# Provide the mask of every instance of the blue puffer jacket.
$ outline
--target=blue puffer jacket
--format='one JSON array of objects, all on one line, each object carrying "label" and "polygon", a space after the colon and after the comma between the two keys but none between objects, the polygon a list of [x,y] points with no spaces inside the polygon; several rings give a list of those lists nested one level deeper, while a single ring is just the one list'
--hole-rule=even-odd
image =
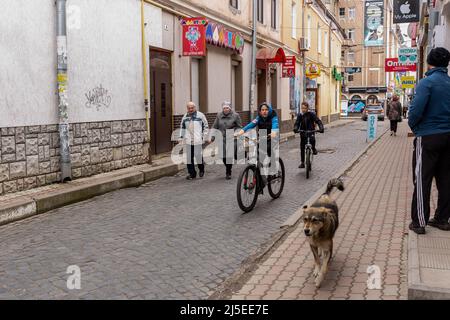
[{"label": "blue puffer jacket", "polygon": [[447,73],[447,68],[438,67],[430,70],[426,73],[426,77],[417,84],[415,97],[409,108],[408,124],[416,136],[424,136],[450,132],[450,78]]}]

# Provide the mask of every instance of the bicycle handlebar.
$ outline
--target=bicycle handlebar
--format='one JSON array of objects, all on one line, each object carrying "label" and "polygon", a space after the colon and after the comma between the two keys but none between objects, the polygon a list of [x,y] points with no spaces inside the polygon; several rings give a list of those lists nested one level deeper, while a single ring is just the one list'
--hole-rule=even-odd
[{"label": "bicycle handlebar", "polygon": [[317,133],[315,132],[319,133],[322,131],[320,130],[300,130],[297,132],[304,133]]}]

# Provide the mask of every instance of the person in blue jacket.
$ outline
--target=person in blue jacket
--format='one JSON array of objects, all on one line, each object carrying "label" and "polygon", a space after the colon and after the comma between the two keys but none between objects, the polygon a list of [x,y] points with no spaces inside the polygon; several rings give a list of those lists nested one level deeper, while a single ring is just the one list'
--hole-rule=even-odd
[{"label": "person in blue jacket", "polygon": [[[272,151],[272,145],[271,140],[277,138],[279,133],[279,122],[278,117],[276,112],[269,103],[265,102],[260,104],[258,108],[258,116],[237,133],[236,136],[239,136],[252,129],[256,128],[258,131],[258,140],[261,141],[264,139],[267,139],[267,148],[264,157],[266,156],[271,157]],[[265,186],[267,182],[266,177],[262,174],[263,182],[263,186]],[[259,158],[258,164],[264,162],[265,158]],[[259,143],[258,145],[258,149],[259,151]],[[258,157],[260,152],[258,151]]]},{"label": "person in blue jacket", "polygon": [[[415,96],[409,107],[408,124],[415,135],[413,161],[413,172],[414,190],[412,203],[411,216],[412,221],[409,228],[418,234],[424,234],[426,225],[449,231],[450,227],[449,221],[450,217],[450,78],[448,74],[448,67],[450,59],[450,52],[444,48],[436,48],[431,50],[427,58],[429,69],[426,73],[426,77],[419,82],[416,88]],[[438,191],[438,202],[434,217],[430,221],[430,195],[433,177],[435,178]]]}]

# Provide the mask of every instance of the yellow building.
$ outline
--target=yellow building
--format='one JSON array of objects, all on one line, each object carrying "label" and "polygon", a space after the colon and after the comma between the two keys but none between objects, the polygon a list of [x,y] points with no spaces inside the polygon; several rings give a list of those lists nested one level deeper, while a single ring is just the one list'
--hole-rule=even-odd
[{"label": "yellow building", "polygon": [[[319,117],[326,123],[339,119],[340,111],[340,76],[342,63],[341,58],[341,48],[346,35],[335,18],[336,8],[333,4],[326,5],[320,0],[310,4],[297,0],[283,0],[282,41],[285,45],[285,51],[295,54],[298,59],[295,87],[300,91],[300,99],[310,102],[310,108],[315,110]],[[320,70],[320,75],[308,75],[308,71],[315,70]],[[308,78],[304,84],[303,68],[304,63]],[[306,49],[304,62],[300,49]]]}]

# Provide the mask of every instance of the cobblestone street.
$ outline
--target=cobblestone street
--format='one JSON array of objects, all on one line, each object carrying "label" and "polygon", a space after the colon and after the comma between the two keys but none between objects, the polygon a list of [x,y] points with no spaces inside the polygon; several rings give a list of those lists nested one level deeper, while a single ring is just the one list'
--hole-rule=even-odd
[{"label": "cobblestone street", "polygon": [[[314,160],[312,179],[306,180],[304,170],[297,169],[299,162],[299,138],[282,144],[280,153],[285,163],[287,175],[284,191],[280,199],[272,201],[267,193],[259,199],[255,209],[246,215],[239,211],[236,200],[236,180],[242,167],[234,167],[232,181],[224,180],[225,168],[221,166],[207,166],[205,178],[187,182],[184,174],[161,179],[136,188],[117,191],[15,223],[0,227],[0,299],[205,299],[226,279],[239,269],[241,263],[278,231],[281,224],[290,216],[340,169],[366,147],[365,122],[358,120],[354,123],[331,129],[317,137],[319,154]],[[342,231],[352,232],[353,240],[363,231],[367,241],[357,244],[358,257],[351,256],[350,248],[354,243],[339,235],[338,251],[346,253],[334,261],[335,268],[359,261],[365,270],[355,267],[341,272],[352,272],[335,283],[340,289],[333,289],[333,297],[346,297],[350,292],[344,282],[364,272],[371,259],[361,252],[364,246],[372,249],[378,263],[384,262],[387,268],[399,268],[401,254],[404,215],[397,216],[395,220],[403,222],[393,226],[394,219],[374,216],[375,211],[363,205],[351,213],[365,212],[353,221],[348,212],[344,217]],[[67,277],[66,270],[70,264],[81,267],[81,290],[68,290],[66,286]],[[350,209],[349,200],[339,199],[344,213]],[[387,237],[392,234],[396,235],[388,253]],[[372,241],[380,241],[386,250],[377,250]],[[383,167],[357,169],[374,170],[383,177]],[[300,240],[291,239],[301,250],[305,250]],[[360,186],[372,192],[377,184]],[[303,297],[317,297],[314,291],[307,291]],[[302,281],[311,282],[308,277],[309,263]],[[397,284],[400,278],[393,274],[390,282]],[[379,132],[384,131],[385,123],[379,123]],[[380,230],[379,223],[384,221],[386,230]],[[382,232],[377,239],[370,232]],[[393,145],[389,150],[393,154],[397,149]],[[356,229],[348,229],[352,220]],[[363,295],[363,289],[351,292]],[[362,221],[375,225],[372,229]],[[391,290],[399,297],[396,287]],[[299,261],[309,260],[302,256]],[[380,205],[390,206],[391,202]]]}]

